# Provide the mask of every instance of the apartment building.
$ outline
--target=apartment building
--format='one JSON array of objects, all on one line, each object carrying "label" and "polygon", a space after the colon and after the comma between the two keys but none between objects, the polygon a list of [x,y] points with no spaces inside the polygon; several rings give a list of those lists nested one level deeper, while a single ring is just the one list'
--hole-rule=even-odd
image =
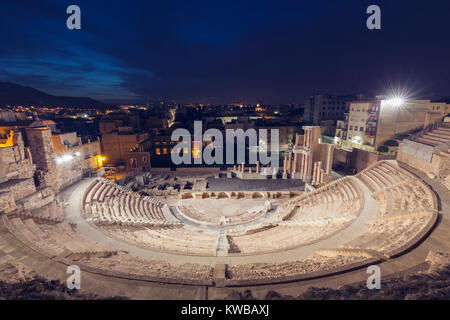
[{"label": "apartment building", "polygon": [[444,116],[450,112],[449,105],[442,102],[435,102],[428,100],[417,100],[403,101],[400,99],[387,99],[385,100],[349,102],[349,109],[343,120],[337,121],[337,128],[335,138],[335,142],[338,147],[348,150],[355,148],[371,152],[375,152],[388,140],[394,139],[399,135],[419,130],[433,123],[441,120]]}]

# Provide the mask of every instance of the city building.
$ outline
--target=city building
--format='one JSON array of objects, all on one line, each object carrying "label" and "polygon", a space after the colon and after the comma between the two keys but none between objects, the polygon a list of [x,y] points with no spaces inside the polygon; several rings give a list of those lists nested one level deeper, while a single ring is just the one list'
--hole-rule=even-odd
[{"label": "city building", "polygon": [[305,108],[303,116],[303,120],[305,124],[313,125],[317,126],[322,125],[322,121],[331,120],[335,121],[344,119],[344,114],[348,111],[348,107],[347,103],[353,101],[365,99],[363,95],[348,95],[338,96],[327,94],[316,94],[307,99],[305,103]]},{"label": "city building", "polygon": [[[159,168],[163,167],[168,168],[174,166],[171,159],[171,155],[173,151],[174,146],[178,144],[178,142],[172,141],[171,130],[166,130],[157,135],[153,135],[147,139],[138,143],[134,148],[125,154],[125,172],[144,172],[149,171],[151,167]],[[183,152],[187,153],[191,150],[191,162],[194,163],[194,158],[201,156],[197,148],[197,143],[193,139],[193,135],[188,136],[190,137],[183,138],[184,144]],[[187,143],[188,139],[192,141],[190,147]],[[203,147],[207,145],[207,141],[201,143]]]},{"label": "city building", "polygon": [[384,146],[387,141],[394,139],[399,135],[419,130],[434,122],[439,121],[450,111],[448,104],[440,102],[433,102],[429,100],[416,100],[404,101],[401,99],[391,99],[387,100],[365,101],[350,102],[348,113],[343,120],[337,121],[337,128],[335,138],[335,142],[338,147],[350,151],[355,148],[371,152],[377,152],[381,146]]},{"label": "city building", "polygon": [[99,124],[100,130],[100,132],[102,135],[107,133],[116,131],[123,125],[123,121],[119,119],[102,119]]},{"label": "city building", "polygon": [[102,154],[106,157],[106,161],[111,164],[116,165],[124,162],[126,157],[126,153],[130,151],[135,149],[139,144],[149,138],[149,133],[143,132],[134,132],[130,126],[127,130],[121,130],[120,127],[119,130],[103,134],[102,134],[101,138]]},{"label": "city building", "polygon": [[130,173],[130,172],[137,173],[142,173],[149,172],[151,167],[151,163],[150,152],[145,151],[141,152],[136,150],[136,151],[126,153],[125,158],[125,172]]}]

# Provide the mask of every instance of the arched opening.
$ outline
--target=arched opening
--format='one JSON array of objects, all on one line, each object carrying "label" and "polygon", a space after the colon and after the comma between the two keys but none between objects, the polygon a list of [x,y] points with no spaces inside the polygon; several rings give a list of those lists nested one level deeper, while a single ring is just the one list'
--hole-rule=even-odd
[{"label": "arched opening", "polygon": [[223,199],[228,198],[228,197],[227,193],[223,192],[220,192],[217,197],[217,199]]},{"label": "arched opening", "polygon": [[259,198],[263,198],[263,195],[262,194],[258,192],[254,192],[252,195],[252,198],[255,199]]},{"label": "arched opening", "polygon": [[181,198],[184,199],[193,199],[193,197],[192,193],[185,193],[183,194],[182,194]]}]

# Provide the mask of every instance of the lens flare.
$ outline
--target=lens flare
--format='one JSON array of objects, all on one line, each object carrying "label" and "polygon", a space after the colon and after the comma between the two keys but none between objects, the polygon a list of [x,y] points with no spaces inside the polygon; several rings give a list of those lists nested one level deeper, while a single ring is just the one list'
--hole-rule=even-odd
[{"label": "lens flare", "polygon": [[394,97],[389,99],[388,100],[387,98],[386,103],[393,106],[394,107],[399,107],[403,105],[406,101],[404,98],[400,97]]}]

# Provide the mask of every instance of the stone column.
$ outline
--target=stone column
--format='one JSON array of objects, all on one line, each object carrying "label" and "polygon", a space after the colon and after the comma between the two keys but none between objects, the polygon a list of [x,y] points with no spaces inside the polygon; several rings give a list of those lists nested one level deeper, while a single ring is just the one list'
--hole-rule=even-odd
[{"label": "stone column", "polygon": [[310,149],[312,145],[312,132],[313,134],[312,130],[309,130],[308,137],[308,145]]},{"label": "stone column", "polygon": [[308,146],[310,149],[312,145],[311,141],[312,143],[312,133],[313,133],[311,129],[309,130],[308,131]]},{"label": "stone column", "polygon": [[326,161],[325,168],[324,168],[327,174],[330,174],[332,169],[332,163],[333,159],[334,147],[333,145],[329,145],[327,149],[327,157]]},{"label": "stone column", "polygon": [[309,130],[306,129],[305,132],[305,147],[308,148],[309,146]]},{"label": "stone column", "polygon": [[316,180],[317,168],[317,163],[314,163],[313,166],[312,180],[311,184],[314,185],[316,184]]},{"label": "stone column", "polygon": [[308,170],[307,166],[308,164],[308,160],[306,154],[304,154],[303,157],[303,177],[307,176],[306,175],[306,171]]},{"label": "stone column", "polygon": [[309,181],[310,181],[312,174],[312,159],[311,155],[309,155],[305,158],[307,158],[307,162],[306,165],[307,169],[306,171],[306,175]]},{"label": "stone column", "polygon": [[304,178],[305,170],[305,163],[306,163],[305,159],[305,155],[303,154],[301,154],[301,173],[303,176]]},{"label": "stone column", "polygon": [[288,171],[291,172],[292,170],[292,154],[290,151],[288,161]]},{"label": "stone column", "polygon": [[296,136],[296,140],[295,144],[296,146],[300,146],[300,134],[297,133]]},{"label": "stone column", "polygon": [[322,167],[322,163],[323,162],[319,161],[317,163],[317,184],[320,184],[321,183],[320,178],[320,172]]},{"label": "stone column", "polygon": [[298,172],[297,171],[298,165],[298,156],[297,152],[294,156],[293,172],[294,173]]}]

